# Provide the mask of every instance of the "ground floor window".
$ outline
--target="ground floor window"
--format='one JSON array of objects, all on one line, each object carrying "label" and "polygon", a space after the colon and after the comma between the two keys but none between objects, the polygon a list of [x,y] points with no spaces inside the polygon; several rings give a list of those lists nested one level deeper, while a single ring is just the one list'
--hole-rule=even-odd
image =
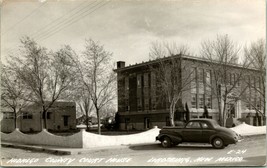
[{"label": "ground floor window", "polygon": [[212,99],[211,95],[207,95],[206,98],[206,105],[208,109],[212,109]]},{"label": "ground floor window", "polygon": [[33,118],[32,114],[28,113],[23,113],[23,119],[32,119]]},{"label": "ground floor window", "polygon": [[191,106],[192,108],[196,108],[196,103],[197,105],[196,98],[197,97],[196,94],[192,94],[191,99]]},{"label": "ground floor window", "polygon": [[13,112],[12,113],[6,112],[2,113],[4,114],[3,118],[6,119],[14,119],[15,116]]},{"label": "ground floor window", "polygon": [[69,122],[68,123],[69,116],[65,116],[64,114],[63,118],[64,126],[68,126]]},{"label": "ground floor window", "polygon": [[150,119],[148,118],[144,118],[144,127],[145,129],[149,129],[150,127]]}]

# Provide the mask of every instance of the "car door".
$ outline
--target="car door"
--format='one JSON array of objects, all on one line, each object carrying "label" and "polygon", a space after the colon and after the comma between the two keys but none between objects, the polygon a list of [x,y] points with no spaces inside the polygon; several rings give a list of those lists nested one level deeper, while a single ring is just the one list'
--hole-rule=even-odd
[{"label": "car door", "polygon": [[200,122],[202,129],[202,135],[201,142],[206,143],[208,143],[210,139],[210,137],[216,133],[217,132],[213,129],[215,128],[212,128],[210,124],[205,122]]},{"label": "car door", "polygon": [[190,121],[185,127],[182,132],[183,137],[183,141],[188,142],[200,142],[200,140],[202,137],[202,129],[200,123],[197,121]]}]

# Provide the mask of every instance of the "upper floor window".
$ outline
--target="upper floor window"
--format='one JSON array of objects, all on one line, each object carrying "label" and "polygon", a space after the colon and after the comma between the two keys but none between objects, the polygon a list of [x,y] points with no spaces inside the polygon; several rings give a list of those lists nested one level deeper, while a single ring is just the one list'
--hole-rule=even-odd
[{"label": "upper floor window", "polygon": [[142,109],[142,99],[141,98],[137,98],[137,105],[138,111],[141,111]]},{"label": "upper floor window", "polygon": [[144,100],[145,110],[149,110],[149,98],[145,98]]},{"label": "upper floor window", "polygon": [[210,70],[206,70],[206,77],[205,81],[206,79],[206,83],[209,87],[211,84],[211,71]]},{"label": "upper floor window", "polygon": [[204,108],[204,94],[199,94],[199,108]]},{"label": "upper floor window", "polygon": [[152,71],[150,77],[151,75],[151,87],[155,87],[156,85],[156,76],[155,72]]},{"label": "upper floor window", "polygon": [[129,99],[125,99],[125,111],[129,111],[130,109],[129,103]]},{"label": "upper floor window", "polygon": [[196,100],[197,102],[196,95],[197,94],[192,94],[191,97],[191,106],[192,108],[196,108],[197,103]]},{"label": "upper floor window", "polygon": [[198,69],[198,79],[199,83],[204,83],[204,69],[200,68],[202,69]]},{"label": "upper floor window", "polygon": [[141,88],[142,85],[141,84],[142,77],[140,73],[138,76],[137,74],[137,88]]},{"label": "upper floor window", "polygon": [[128,91],[129,89],[129,77],[125,77],[125,90]]},{"label": "upper floor window", "polygon": [[191,93],[196,93],[197,86],[196,83],[196,79],[197,81],[196,76],[197,78],[196,74],[197,70],[196,72],[196,68],[192,68],[191,71]]},{"label": "upper floor window", "polygon": [[149,85],[149,75],[150,74],[146,73],[144,75],[144,87],[148,87]]}]

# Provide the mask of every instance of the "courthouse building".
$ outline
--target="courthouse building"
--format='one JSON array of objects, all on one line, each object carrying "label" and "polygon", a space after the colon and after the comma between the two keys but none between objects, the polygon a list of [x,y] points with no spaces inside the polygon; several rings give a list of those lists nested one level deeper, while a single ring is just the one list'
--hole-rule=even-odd
[{"label": "courthouse building", "polygon": [[[117,69],[113,71],[117,72],[118,94],[118,110],[120,126],[120,129],[135,129],[140,130],[153,128],[153,126],[163,127],[164,126],[169,125],[169,105],[166,97],[161,96],[162,91],[157,79],[158,78],[155,72],[151,67],[160,61],[169,59],[178,56],[172,56],[129,66],[125,66],[125,62],[121,61],[117,62]],[[205,105],[211,119],[219,120],[218,100],[210,89],[216,87],[208,87],[208,85],[212,86],[216,85],[211,66],[215,64],[201,58],[183,55],[179,55],[181,65],[186,65],[185,69],[181,70],[183,76],[190,74],[191,81],[186,90],[182,92],[181,100],[178,103],[175,115],[175,121],[181,121],[185,120],[184,114],[183,114],[186,104],[188,105],[190,118],[200,118],[204,111]],[[227,85],[231,86],[235,82],[235,87],[227,97],[228,100],[226,110],[228,117],[239,118],[250,116],[255,116],[256,113],[255,106],[262,111],[260,101],[256,94],[258,93],[253,92],[248,83],[257,86],[260,90],[260,72],[254,69],[245,69],[235,64],[228,66],[229,70],[227,75],[228,81]],[[242,72],[242,80],[238,80],[240,76],[238,75]]]}]

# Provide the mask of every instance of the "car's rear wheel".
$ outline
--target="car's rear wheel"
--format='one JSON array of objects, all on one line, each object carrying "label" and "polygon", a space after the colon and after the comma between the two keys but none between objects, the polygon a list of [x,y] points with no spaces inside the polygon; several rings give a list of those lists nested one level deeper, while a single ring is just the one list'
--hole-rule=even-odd
[{"label": "car's rear wheel", "polygon": [[168,148],[171,147],[171,142],[170,138],[165,136],[165,138],[164,136],[161,142],[161,143],[164,148]]},{"label": "car's rear wheel", "polygon": [[212,142],[212,146],[217,149],[223,149],[225,147],[224,143],[222,139],[218,137],[214,138]]}]

